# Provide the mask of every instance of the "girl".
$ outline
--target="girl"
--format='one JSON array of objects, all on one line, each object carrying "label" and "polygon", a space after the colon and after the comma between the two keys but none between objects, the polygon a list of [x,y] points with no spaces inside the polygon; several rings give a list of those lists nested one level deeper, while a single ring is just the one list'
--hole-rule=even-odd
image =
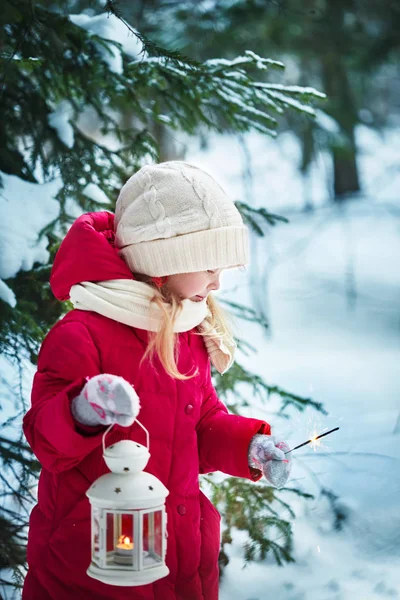
[{"label": "girl", "polygon": [[[267,422],[230,414],[217,396],[211,380],[211,362],[220,373],[225,373],[234,360],[235,341],[211,291],[218,289],[221,271],[248,263],[248,232],[234,204],[210,175],[184,162],[169,162],[144,167],[122,187],[114,215],[107,212],[84,214],[74,223],[60,247],[52,269],[51,287],[58,300],[70,299],[75,307],[50,330],[42,345],[32,391],[32,406],[23,419],[26,438],[43,467],[39,481],[38,502],[31,514],[27,558],[29,566],[22,596],[23,600],[214,600],[218,598],[218,559],[220,544],[220,514],[199,489],[198,474],[218,471],[256,481],[263,475],[279,488],[288,480],[291,464],[283,452],[289,448],[282,442],[276,445]],[[138,396],[140,403],[140,420],[150,433],[151,457],[146,470],[159,478],[169,491],[167,499],[168,531],[166,563],[170,574],[152,584],[136,587],[120,587],[103,584],[85,574],[91,559],[90,536],[90,505],[85,493],[93,481],[108,470],[102,458],[102,437],[107,425],[115,424],[106,438],[109,445],[126,438],[146,444],[143,430],[134,422],[133,407]]]}]

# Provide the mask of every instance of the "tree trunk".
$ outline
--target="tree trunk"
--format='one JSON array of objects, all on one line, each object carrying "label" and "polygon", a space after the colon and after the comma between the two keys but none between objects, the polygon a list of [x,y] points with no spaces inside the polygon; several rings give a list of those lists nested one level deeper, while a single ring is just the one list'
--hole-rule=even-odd
[{"label": "tree trunk", "polygon": [[354,136],[352,136],[350,149],[349,147],[333,146],[332,151],[334,170],[334,196],[335,200],[339,201],[343,200],[345,195],[359,191],[360,189],[356,159],[356,152],[354,144]]},{"label": "tree trunk", "polygon": [[328,97],[327,112],[336,120],[340,127],[342,135],[334,141],[331,147],[334,169],[334,194],[337,201],[343,200],[344,196],[360,190],[360,186],[356,158],[356,149],[354,131],[358,119],[357,110],[346,70],[345,59],[340,50],[341,46],[341,35],[344,24],[344,7],[342,2],[327,3],[326,18],[331,25],[332,36],[325,52],[321,52],[322,75],[325,91]]}]

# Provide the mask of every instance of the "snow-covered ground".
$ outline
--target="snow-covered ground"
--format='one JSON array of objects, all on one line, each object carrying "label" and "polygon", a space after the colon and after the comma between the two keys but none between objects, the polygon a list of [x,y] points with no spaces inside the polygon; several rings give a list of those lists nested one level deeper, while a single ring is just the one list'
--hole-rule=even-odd
[{"label": "snow-covered ground", "polygon": [[[306,414],[291,410],[292,418],[288,421],[276,416],[280,403],[275,397],[266,405],[252,405],[247,414],[268,419],[275,435],[286,440],[292,447],[321,432],[339,426],[340,430],[321,440],[324,444],[314,451],[309,445],[293,453],[293,468],[288,487],[297,487],[316,496],[312,501],[294,499],[290,492],[280,492],[298,516],[294,522],[294,564],[278,567],[272,558],[244,565],[242,547],[247,535],[236,530],[233,545],[224,547],[230,559],[221,584],[221,600],[354,600],[377,600],[400,597],[400,308],[400,218],[400,182],[398,130],[381,136],[360,127],[357,138],[361,149],[360,164],[366,195],[345,205],[343,211],[325,204],[328,198],[324,181],[329,174],[329,162],[325,157],[313,170],[308,194],[317,208],[313,214],[298,212],[304,201],[304,187],[294,168],[297,152],[296,142],[289,134],[276,143],[255,134],[247,137],[254,179],[252,204],[288,216],[290,223],[270,228],[266,238],[257,242],[257,252],[247,273],[225,272],[220,297],[235,295],[235,301],[251,304],[255,294],[271,323],[270,333],[266,336],[259,326],[238,320],[239,334],[259,350],[257,354],[237,357],[247,368],[262,375],[267,382],[324,403],[328,416],[307,409]],[[236,200],[245,194],[241,176],[241,149],[234,139],[212,138],[207,152],[190,151],[187,159],[212,172]],[[336,494],[335,507],[345,516],[341,530],[335,530],[332,510],[324,489]]]}]

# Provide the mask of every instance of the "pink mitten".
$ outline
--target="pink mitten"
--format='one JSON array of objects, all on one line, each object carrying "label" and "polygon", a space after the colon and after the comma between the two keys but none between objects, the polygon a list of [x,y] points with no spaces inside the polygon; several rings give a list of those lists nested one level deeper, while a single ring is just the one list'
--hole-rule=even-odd
[{"label": "pink mitten", "polygon": [[128,426],[132,425],[140,410],[140,406],[139,399],[132,385],[120,376],[109,374],[100,374],[89,379],[78,396],[74,398],[71,404],[71,411],[75,419],[82,424],[91,426],[117,424],[124,426]]},{"label": "pink mitten", "polygon": [[285,485],[289,477],[291,469],[291,454],[284,455],[290,449],[284,441],[277,442],[274,436],[259,434],[255,434],[250,442],[248,455],[249,465],[262,471],[266,479],[272,484],[279,489]]}]

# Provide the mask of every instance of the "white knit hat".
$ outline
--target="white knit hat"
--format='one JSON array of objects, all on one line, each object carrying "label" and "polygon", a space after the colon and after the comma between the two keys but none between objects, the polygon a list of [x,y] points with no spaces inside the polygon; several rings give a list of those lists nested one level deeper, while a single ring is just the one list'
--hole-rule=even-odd
[{"label": "white knit hat", "polygon": [[172,161],[153,165],[146,165],[130,178],[123,187],[116,202],[115,223],[116,245],[131,271],[159,277],[173,274],[239,266],[247,263],[249,254],[248,231],[237,208],[215,180],[201,169],[184,162]]}]

